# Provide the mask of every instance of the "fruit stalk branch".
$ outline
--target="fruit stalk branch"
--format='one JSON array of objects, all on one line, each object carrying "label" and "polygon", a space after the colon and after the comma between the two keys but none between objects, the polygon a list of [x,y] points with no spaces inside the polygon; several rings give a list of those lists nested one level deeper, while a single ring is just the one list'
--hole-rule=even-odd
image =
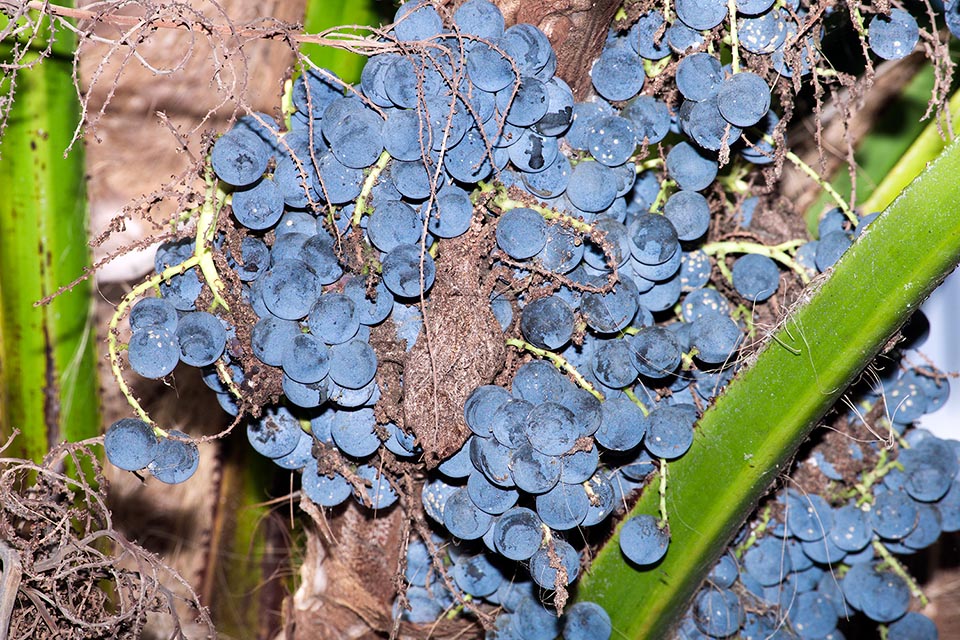
[{"label": "fruit stalk branch", "polygon": [[546,220],[560,222],[587,235],[593,233],[594,229],[593,225],[545,206],[524,202],[511,198],[507,192],[506,188],[499,184],[487,183],[479,183],[480,194],[495,194],[489,203],[504,212],[518,208],[528,208],[537,212]]},{"label": "fruit stalk branch", "polygon": [[560,355],[544,349],[539,348],[528,342],[518,339],[512,338],[508,338],[505,342],[508,346],[527,351],[539,357],[550,360],[558,369],[572,376],[579,386],[591,394],[602,402],[604,398],[603,394],[599,391],[588,381],[583,376],[576,368]]},{"label": "fruit stalk branch", "polygon": [[367,205],[371,191],[391,158],[388,152],[384,151],[381,154],[375,165],[371,168],[362,186],[361,191],[355,202],[354,215],[350,223],[357,228],[361,222],[362,216],[373,209]]},{"label": "fruit stalk branch", "polygon": [[731,69],[733,74],[740,73],[740,66],[739,43],[737,28],[736,0],[727,0],[728,13],[729,19],[729,30],[731,53]]},{"label": "fruit stalk branch", "polygon": [[929,603],[929,600],[923,592],[919,585],[902,564],[887,548],[880,540],[874,540],[872,544],[874,549],[888,567],[897,575],[907,583],[912,595],[920,601],[922,607],[926,607]]},{"label": "fruit stalk branch", "polygon": [[131,289],[119,302],[108,325],[107,347],[111,370],[120,390],[130,405],[141,419],[152,426],[157,436],[166,438],[168,434],[154,423],[133,394],[123,376],[120,358],[119,324],[135,301],[150,290],[178,275],[182,275],[194,267],[198,266],[213,294],[213,305],[228,310],[228,305],[221,295],[224,285],[213,262],[212,241],[216,231],[218,214],[227,198],[226,194],[219,186],[210,169],[209,161],[206,176],[206,198],[201,207],[196,229],[194,254],[179,264],[169,267],[145,280]]},{"label": "fruit stalk branch", "polygon": [[810,283],[810,277],[805,270],[788,252],[793,251],[805,244],[806,240],[798,239],[789,241],[773,246],[769,246],[758,243],[738,241],[724,241],[708,243],[700,249],[708,255],[716,257],[718,266],[727,280],[732,282],[732,276],[723,261],[728,254],[756,254],[768,257],[778,262],[797,273],[804,285]]},{"label": "fruit stalk branch", "polygon": [[[855,228],[858,223],[858,218],[844,198],[839,193],[829,182],[823,178],[811,167],[793,152],[789,150],[785,150],[784,157],[792,163],[796,167],[817,183],[830,197],[849,220]],[[772,147],[777,145],[774,140],[769,134],[763,133],[760,138]]]}]

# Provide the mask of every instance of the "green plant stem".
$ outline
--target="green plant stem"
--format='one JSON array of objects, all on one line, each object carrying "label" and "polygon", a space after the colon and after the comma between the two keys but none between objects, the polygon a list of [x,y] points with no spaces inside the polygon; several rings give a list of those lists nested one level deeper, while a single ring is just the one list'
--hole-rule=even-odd
[{"label": "green plant stem", "polygon": [[[820,176],[817,172],[792,151],[785,150],[785,158],[819,185],[830,197],[835,202],[837,206],[851,222],[854,227],[858,224],[858,218],[842,195],[826,180]],[[772,136],[763,133],[762,139],[770,145],[775,146],[776,144]]]},{"label": "green plant stem", "polygon": [[797,273],[804,285],[811,280],[803,267],[787,252],[795,250],[806,242],[806,240],[792,240],[773,246],[769,246],[753,242],[731,241],[709,243],[700,248],[707,255],[716,256],[718,266],[727,280],[732,283],[732,276],[723,261],[727,254],[746,254],[751,253],[766,256],[778,262]]},{"label": "green plant stem", "polygon": [[194,254],[198,259],[198,266],[211,291],[213,297],[212,310],[219,306],[225,310],[229,310],[229,306],[222,296],[222,292],[225,286],[217,271],[213,258],[213,242],[215,237],[218,217],[227,196],[225,192],[219,186],[211,168],[208,165],[206,179],[207,186],[205,200],[200,209],[196,230]]},{"label": "green plant stem", "polygon": [[[671,516],[671,543],[665,559],[653,570],[639,571],[625,563],[619,549],[618,530],[599,552],[580,584],[576,598],[598,602],[610,612],[614,628],[626,638],[664,638],[680,619],[702,580],[774,480],[787,469],[798,447],[849,386],[960,259],[960,145],[952,143],[859,238],[825,277],[817,281],[764,345],[700,419],[692,448],[685,456],[671,463],[667,501]],[[656,514],[659,504],[656,476],[640,497],[630,515]]]},{"label": "green plant stem", "polygon": [[[64,27],[53,33],[51,18],[32,14],[37,26],[29,52],[17,62],[13,58],[15,49],[27,47],[27,42],[0,42],[0,62],[18,66],[15,93],[0,148],[0,332],[0,432],[4,441],[17,428],[21,433],[5,454],[40,461],[54,443],[96,437],[100,427],[92,290],[89,280],[57,295],[58,290],[83,275],[89,263],[84,157],[80,144],[65,156],[81,116],[73,81],[72,66],[75,37]],[[0,95],[9,95],[10,81],[0,82]],[[39,52],[50,42],[50,55],[41,61]],[[48,304],[36,303],[51,296]]]},{"label": "green plant stem", "polygon": [[593,225],[545,206],[524,202],[511,198],[504,187],[500,184],[488,183],[480,183],[479,187],[480,193],[493,193],[494,195],[490,202],[495,207],[505,212],[514,209],[523,207],[531,209],[540,214],[545,220],[561,222],[585,234],[591,234],[594,230]]},{"label": "green plant stem", "polygon": [[241,400],[243,395],[233,378],[227,364],[222,357],[215,362],[215,367],[218,373],[220,380],[226,385],[228,390],[236,399]]},{"label": "green plant stem", "polygon": [[663,160],[657,156],[640,161],[638,161],[635,166],[635,170],[638,175],[648,170],[656,168],[664,164]]},{"label": "green plant stem", "polygon": [[882,449],[880,453],[874,469],[863,474],[861,481],[855,484],[848,495],[848,498],[857,497],[857,506],[860,506],[867,502],[872,502],[873,499],[872,490],[873,485],[884,477],[887,473],[896,468],[902,469],[902,465],[896,460],[888,460],[888,450]]},{"label": "green plant stem", "polygon": [[657,61],[649,60],[644,59],[643,64],[645,72],[648,78],[654,78],[661,74],[667,67],[672,60],[672,56],[666,56],[662,59]]},{"label": "green plant stem", "polygon": [[218,215],[227,197],[208,168],[205,178],[207,184],[205,201],[201,207],[195,232],[195,245],[194,254],[184,261],[150,277],[132,288],[118,303],[108,325],[107,344],[110,367],[119,389],[140,419],[152,425],[155,433],[160,437],[167,437],[167,432],[154,423],[132,392],[124,379],[120,357],[119,324],[137,299],[162,283],[195,267],[199,268],[213,295],[213,305],[230,310],[222,295],[224,284],[217,271],[212,257],[212,242],[216,229]]},{"label": "green plant stem", "polygon": [[874,540],[872,545],[877,554],[882,558],[884,562],[892,571],[906,582],[910,589],[912,595],[918,599],[923,607],[926,607],[930,602],[916,581],[902,564],[886,547],[880,540]]},{"label": "green plant stem", "polygon": [[744,541],[734,549],[734,554],[738,559],[742,558],[743,553],[754,545],[757,541],[766,531],[769,526],[771,519],[771,509],[768,504],[763,510],[760,516],[758,524],[753,529]]},{"label": "green plant stem", "polygon": [[787,151],[784,156],[799,169],[806,174],[818,184],[824,191],[828,193],[840,209],[855,227],[858,222],[858,218],[849,205],[830,183],[824,179],[811,167],[804,162],[801,158],[791,151]]},{"label": "green plant stem", "polygon": [[361,188],[361,192],[355,202],[355,208],[351,223],[354,226],[359,226],[363,215],[367,213],[371,208],[367,206],[367,202],[373,187],[391,159],[390,155],[385,150],[380,156],[378,160],[370,170]]},{"label": "green plant stem", "polygon": [[727,0],[729,26],[728,29],[730,37],[731,59],[731,69],[733,74],[739,73],[740,69],[739,42],[737,30],[737,25],[736,0]]},{"label": "green plant stem", "polygon": [[292,98],[292,93],[293,83],[292,79],[287,79],[283,85],[283,91],[281,95],[281,112],[285,130],[291,131],[291,119],[296,110]]},{"label": "green plant stem", "polygon": [[107,347],[111,370],[121,392],[140,419],[152,425],[156,434],[160,437],[167,437],[167,432],[156,425],[133,394],[126,382],[123,375],[123,369],[120,357],[119,327],[120,323],[130,308],[137,299],[173,276],[182,274],[200,264],[200,259],[196,254],[181,263],[168,268],[162,272],[151,277],[132,288],[118,304],[108,325]]},{"label": "green plant stem", "polygon": [[681,370],[687,372],[688,372],[696,368],[694,358],[698,351],[696,348],[692,348],[689,352],[681,353]]},{"label": "green plant stem", "polygon": [[571,375],[580,387],[589,392],[600,401],[604,401],[604,396],[588,381],[583,376],[579,371],[563,357],[551,351],[539,348],[532,344],[515,338],[509,338],[504,342],[509,346],[527,351],[542,358],[550,360],[560,370]]},{"label": "green plant stem", "polygon": [[649,209],[649,213],[659,213],[667,198],[667,195],[672,188],[676,186],[676,182],[672,180],[663,180],[658,191],[657,195],[654,200]]},{"label": "green plant stem", "polygon": [[659,476],[660,480],[659,485],[659,508],[660,516],[658,522],[658,527],[662,529],[668,525],[669,521],[666,501],[667,499],[668,464],[664,458],[659,458]]},{"label": "green plant stem", "polygon": [[645,417],[649,415],[649,410],[643,402],[639,398],[631,388],[627,387],[623,389],[624,394],[639,408]]}]

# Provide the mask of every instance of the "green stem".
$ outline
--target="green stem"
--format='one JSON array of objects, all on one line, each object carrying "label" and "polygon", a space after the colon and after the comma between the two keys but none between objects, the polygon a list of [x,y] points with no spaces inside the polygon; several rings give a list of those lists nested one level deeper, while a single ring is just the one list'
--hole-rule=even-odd
[{"label": "green stem", "polygon": [[667,195],[672,188],[676,186],[676,182],[672,180],[664,180],[661,184],[657,195],[649,209],[649,213],[659,213],[667,198]]},{"label": "green stem", "polygon": [[756,327],[753,318],[753,311],[744,304],[739,304],[730,316],[735,320],[743,320],[745,327],[747,340],[752,341],[756,335]]},{"label": "green stem", "polygon": [[539,348],[532,344],[519,339],[509,338],[504,342],[509,346],[527,351],[542,358],[550,360],[560,370],[567,373],[572,376],[579,386],[590,393],[600,401],[604,401],[604,396],[588,381],[583,376],[579,371],[563,357],[551,351]]},{"label": "green stem", "polygon": [[727,0],[729,23],[729,29],[731,53],[731,69],[733,74],[740,73],[739,39],[738,38],[737,25],[736,0]]},{"label": "green stem", "polygon": [[[55,29],[51,18],[31,12],[35,27],[29,34],[30,41],[0,41],[0,61],[6,66],[0,86],[0,95],[12,98],[0,148],[0,395],[0,440],[5,441],[17,429],[21,433],[5,454],[40,462],[52,445],[64,440],[78,441],[97,436],[100,431],[99,385],[97,376],[93,304],[90,280],[82,281],[69,291],[60,289],[83,276],[90,264],[85,166],[82,144],[67,153],[80,120],[80,109],[73,81],[74,34],[62,26]],[[8,26],[6,18],[0,17],[0,28]]]},{"label": "green stem", "polygon": [[659,485],[659,493],[660,501],[659,505],[660,517],[658,521],[658,527],[662,529],[669,525],[666,501],[667,493],[668,469],[668,464],[666,460],[662,458],[659,461],[660,480]]},{"label": "green stem", "polygon": [[639,398],[631,388],[627,387],[623,389],[624,394],[639,408],[645,417],[649,415],[649,409],[645,405]]},{"label": "green stem", "polygon": [[[230,393],[238,400],[242,400],[242,395],[240,390],[236,383],[233,379],[227,364],[223,358],[221,358],[216,361],[215,365],[219,378],[227,387]],[[309,431],[309,421],[306,421],[307,426]]]},{"label": "green stem", "polygon": [[122,365],[120,357],[119,324],[129,309],[138,298],[173,277],[184,273],[188,270],[200,264],[201,257],[195,254],[178,265],[169,267],[162,272],[154,275],[135,286],[125,295],[117,305],[108,325],[107,347],[111,370],[121,392],[140,419],[154,426],[154,431],[161,437],[166,437],[168,433],[157,426],[142,407],[127,385],[122,372]]},{"label": "green stem", "polygon": [[[960,145],[953,143],[879,217],[781,323],[780,327],[700,419],[690,452],[670,465],[671,544],[665,558],[654,570],[640,571],[626,564],[619,549],[618,530],[597,554],[589,571],[582,578],[576,598],[600,603],[610,613],[613,625],[625,638],[663,638],[680,619],[703,579],[770,486],[789,466],[793,456],[820,420],[960,259]],[[658,491],[647,489],[629,514],[656,514],[659,506]]]},{"label": "green stem", "polygon": [[923,607],[926,607],[930,602],[916,581],[902,564],[886,547],[880,540],[874,540],[872,544],[873,548],[891,570],[908,584],[912,595],[918,599]]},{"label": "green stem", "polygon": [[811,167],[792,151],[786,151],[785,157],[799,169],[813,180],[830,196],[845,215],[855,227],[858,223],[858,218],[844,198],[840,195],[828,181],[823,178]]},{"label": "green stem", "polygon": [[753,546],[757,541],[766,531],[771,521],[772,513],[771,507],[767,505],[760,515],[759,521],[744,541],[734,549],[734,554],[738,559],[742,558],[744,552]]},{"label": "green stem", "polygon": [[635,170],[638,175],[648,170],[656,168],[663,164],[663,160],[658,157],[653,157],[636,163]]},{"label": "green stem", "polygon": [[[833,199],[836,204],[850,221],[855,228],[858,223],[858,218],[846,201],[827,180],[823,178],[811,167],[792,151],[785,150],[785,158],[814,181]],[[774,139],[769,134],[762,134],[761,138],[771,146],[776,146]]]},{"label": "green stem", "polygon": [[218,215],[228,196],[219,186],[208,164],[205,180],[207,185],[204,203],[201,207],[195,231],[194,254],[184,261],[146,279],[131,289],[119,302],[108,325],[107,346],[111,370],[121,392],[140,419],[152,425],[157,436],[166,437],[167,433],[152,421],[124,380],[120,358],[119,325],[129,309],[137,299],[162,283],[195,267],[199,268],[213,295],[213,309],[219,306],[228,311],[229,307],[222,295],[225,285],[216,268],[213,258],[213,248],[212,243],[216,233]]},{"label": "green stem", "polygon": [[392,157],[384,150],[377,161],[370,170],[362,186],[361,192],[355,202],[355,207],[353,216],[351,222],[352,226],[359,226],[361,222],[362,216],[372,209],[367,204],[372,189]]},{"label": "green stem", "polygon": [[873,501],[872,487],[892,470],[897,469],[903,469],[902,464],[896,459],[888,460],[888,451],[882,448],[875,467],[871,470],[863,475],[861,481],[855,484],[845,497],[850,498],[857,497],[857,507],[861,506],[866,503]]},{"label": "green stem", "polygon": [[213,258],[213,243],[216,233],[218,216],[227,195],[218,185],[211,168],[208,163],[206,178],[207,185],[205,201],[201,208],[196,230],[194,255],[198,258],[197,264],[213,295],[213,310],[219,306],[228,311],[229,307],[221,295],[225,286],[217,271]]},{"label": "green stem", "polygon": [[551,208],[536,204],[524,202],[511,198],[504,187],[498,184],[480,184],[480,193],[496,193],[490,203],[504,212],[518,208],[528,208],[540,214],[545,220],[561,222],[585,234],[591,234],[594,230],[594,226],[579,219],[559,212]]},{"label": "green stem", "polygon": [[741,241],[729,241],[709,243],[700,248],[705,254],[717,257],[717,264],[725,278],[732,283],[732,276],[723,261],[728,254],[746,254],[751,253],[766,256],[778,262],[797,273],[803,283],[808,283],[810,279],[805,270],[788,252],[796,249],[806,243],[806,240],[792,240],[773,246],[769,246],[757,243]]},{"label": "green stem", "polygon": [[643,62],[645,73],[648,78],[654,78],[661,74],[669,65],[672,60],[672,56],[667,55],[663,59],[655,61],[645,59]]}]

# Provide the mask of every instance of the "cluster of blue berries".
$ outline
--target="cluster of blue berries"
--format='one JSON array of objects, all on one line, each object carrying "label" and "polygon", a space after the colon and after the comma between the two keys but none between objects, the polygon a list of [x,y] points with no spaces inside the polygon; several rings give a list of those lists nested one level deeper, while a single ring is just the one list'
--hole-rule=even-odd
[{"label": "cluster of blue berries", "polygon": [[[936,640],[938,633],[932,620],[910,609],[915,597],[923,598],[918,584],[908,574],[898,558],[918,553],[934,544],[942,533],[960,531],[960,442],[941,439],[913,425],[922,415],[939,409],[949,394],[949,383],[944,375],[929,369],[908,368],[901,373],[893,366],[879,388],[865,389],[852,402],[857,408],[842,416],[854,433],[869,433],[869,428],[886,430],[891,441],[846,439],[839,445],[818,444],[801,466],[816,492],[787,487],[771,497],[756,519],[746,524],[727,554],[717,563],[681,625],[679,636],[684,639],[773,637],[840,640],[846,636],[841,627],[855,629],[866,620],[883,625],[890,640]],[[877,406],[887,416],[872,426],[865,417]],[[840,472],[844,464],[858,471]]]},{"label": "cluster of blue berries", "polygon": [[[467,0],[445,21],[437,5],[418,0],[401,4],[389,39],[405,50],[371,56],[354,88],[323,69],[308,69],[292,84],[292,108],[282,124],[266,113],[245,115],[212,146],[210,166],[229,194],[210,250],[222,253],[231,300],[252,312],[244,318],[209,303],[212,283],[198,265],[176,269],[196,254],[194,240],[164,243],[156,254],[160,296],[139,300],[130,311],[129,368],[145,378],[164,378],[180,363],[199,368],[225,412],[243,417],[250,445],[283,469],[300,470],[303,496],[322,507],[337,507],[352,498],[374,511],[415,506],[384,459],[416,461],[425,453],[411,426],[384,417],[378,333],[410,352],[418,339],[443,259],[447,242],[472,230],[492,240],[487,272],[500,274],[489,303],[508,344],[519,352],[509,375],[466,392],[461,419],[469,435],[455,454],[423,474],[420,503],[436,529],[430,546],[446,549],[439,563],[420,538],[407,547],[405,590],[393,614],[411,623],[432,623],[458,602],[503,608],[488,638],[609,638],[611,620],[599,605],[579,602],[561,613],[567,589],[580,574],[587,538],[569,533],[606,525],[656,469],[688,451],[702,410],[736,374],[745,339],[753,337],[749,314],[779,290],[785,266],[808,278],[831,267],[875,215],[857,220],[837,208],[822,219],[817,240],[775,255],[747,242],[732,247],[707,242],[718,213],[727,205],[722,178],[729,162],[738,170],[773,163],[784,140],[769,68],[785,81],[812,73],[820,57],[800,0],[677,0],[669,17],[656,10],[644,13],[627,32],[612,32],[590,72],[595,97],[580,102],[556,72],[557,57],[544,33],[528,23],[510,26],[489,0]],[[869,494],[845,499],[783,494],[762,532],[747,529],[714,571],[682,624],[682,638],[773,637],[838,638],[837,621],[849,606],[894,629],[906,612],[903,579],[872,553],[877,543],[893,555],[927,546],[956,519],[956,450],[917,430],[903,437],[902,468],[888,469]],[[143,420],[125,418],[106,432],[107,456],[123,470],[147,469],[164,482],[183,482],[197,467],[196,447],[183,434],[162,432]],[[653,567],[669,550],[667,514],[634,516],[619,531],[622,555],[638,569]],[[894,424],[905,426],[942,401],[946,384],[912,371],[889,386],[886,400],[897,399]],[[881,58],[903,57],[918,43],[917,22],[900,8],[869,22],[869,46]],[[735,5],[738,55],[725,65],[709,39]],[[851,588],[830,591],[837,563],[850,568],[841,582]],[[743,226],[748,227],[757,198],[741,199]],[[857,599],[868,587],[890,595]]]}]

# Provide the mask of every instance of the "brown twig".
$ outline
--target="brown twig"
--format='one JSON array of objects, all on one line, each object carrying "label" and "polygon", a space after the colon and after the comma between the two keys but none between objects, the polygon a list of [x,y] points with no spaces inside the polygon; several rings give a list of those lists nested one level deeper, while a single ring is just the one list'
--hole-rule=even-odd
[{"label": "brown twig", "polygon": [[[372,27],[360,25],[348,25],[326,30],[317,34],[290,33],[289,29],[263,26],[235,26],[231,24],[204,24],[204,30],[224,36],[291,41],[301,44],[307,43],[344,48],[371,53],[396,48],[391,42],[382,42],[370,37],[341,31],[351,29],[359,31],[368,31],[375,35],[381,31]],[[190,23],[165,19],[154,19],[147,21],[143,17],[80,9],[34,0],[22,4],[9,0],[0,0],[0,11],[7,13],[20,12],[25,9],[68,20],[86,21],[123,27],[182,30],[190,30]]]}]

